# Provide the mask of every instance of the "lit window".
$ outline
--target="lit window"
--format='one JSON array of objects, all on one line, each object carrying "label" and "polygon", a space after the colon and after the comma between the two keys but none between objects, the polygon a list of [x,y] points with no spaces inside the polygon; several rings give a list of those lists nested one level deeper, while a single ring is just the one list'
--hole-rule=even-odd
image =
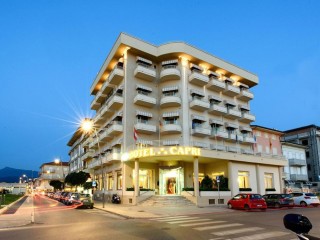
[{"label": "lit window", "polygon": [[249,172],[247,171],[239,171],[238,174],[238,182],[239,188],[248,188],[250,187],[249,180]]},{"label": "lit window", "polygon": [[122,188],[122,175],[119,171],[117,174],[117,190],[121,190]]},{"label": "lit window", "polygon": [[107,188],[108,186],[108,190],[112,190],[113,188],[113,178],[112,173],[111,173],[107,175],[108,183]]},{"label": "lit window", "polygon": [[273,179],[273,174],[271,173],[266,173],[265,172],[264,177],[265,188],[274,188]]}]

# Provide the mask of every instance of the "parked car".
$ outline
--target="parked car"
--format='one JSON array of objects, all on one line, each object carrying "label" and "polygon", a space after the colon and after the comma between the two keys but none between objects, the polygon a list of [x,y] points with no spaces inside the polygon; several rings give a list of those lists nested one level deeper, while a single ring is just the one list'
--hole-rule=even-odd
[{"label": "parked car", "polygon": [[251,193],[241,193],[239,194],[238,194],[231,199],[229,200],[227,204],[229,209],[235,208],[236,209],[243,209],[247,210],[252,209],[257,209],[266,210],[267,206],[265,199],[259,194]]},{"label": "parked car", "polygon": [[292,193],[291,195],[293,196],[294,204],[297,205],[304,206],[302,207],[310,206],[310,205],[315,207],[319,206],[320,202],[318,196],[313,193],[303,193],[299,192],[301,193]]},{"label": "parked car", "polygon": [[94,205],[92,198],[90,194],[78,193],[73,193],[70,195],[69,196],[67,205],[77,205],[77,207],[81,207],[90,208],[92,209]]},{"label": "parked car", "polygon": [[294,201],[291,194],[265,194],[267,195],[263,195],[263,199],[264,198],[266,202],[268,207],[274,207],[278,208],[285,207],[293,207],[294,205]]}]

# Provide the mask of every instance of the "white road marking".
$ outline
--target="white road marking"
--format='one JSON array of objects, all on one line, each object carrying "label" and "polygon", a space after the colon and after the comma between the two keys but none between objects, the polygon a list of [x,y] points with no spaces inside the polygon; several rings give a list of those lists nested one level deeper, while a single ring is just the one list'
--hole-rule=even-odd
[{"label": "white road marking", "polygon": [[192,222],[196,222],[207,221],[211,219],[194,219],[192,220],[183,220],[177,221],[167,222],[170,224],[175,224],[186,223],[190,222],[188,223]]},{"label": "white road marking", "polygon": [[235,223],[231,224],[225,224],[213,226],[202,227],[194,228],[193,229],[200,231],[208,230],[213,229],[225,228],[230,227],[242,226],[243,224],[238,223]]},{"label": "white road marking", "polygon": [[192,226],[203,225],[212,224],[219,223],[223,223],[227,221],[209,221],[207,222],[193,223],[186,224],[182,224],[179,226],[186,227]]},{"label": "white road marking", "polygon": [[166,219],[156,220],[162,222],[174,221],[185,220],[197,219],[200,217],[185,217],[181,218],[176,218]]},{"label": "white road marking", "polygon": [[231,230],[218,232],[211,233],[211,234],[219,236],[223,236],[235,234],[239,233],[255,231],[262,230],[265,228],[256,227],[252,227],[250,228],[243,228]]},{"label": "white road marking", "polygon": [[245,236],[237,238],[232,239],[235,240],[260,240],[264,239],[271,238],[275,239],[276,237],[285,236],[283,235],[288,235],[289,233],[277,231],[273,232],[265,233],[251,235],[249,236]]},{"label": "white road marking", "polygon": [[155,221],[168,219],[174,218],[178,218],[181,217],[182,218],[189,217],[191,216],[186,216],[183,215],[179,216],[170,216],[166,217],[154,218],[151,220],[157,220]]}]

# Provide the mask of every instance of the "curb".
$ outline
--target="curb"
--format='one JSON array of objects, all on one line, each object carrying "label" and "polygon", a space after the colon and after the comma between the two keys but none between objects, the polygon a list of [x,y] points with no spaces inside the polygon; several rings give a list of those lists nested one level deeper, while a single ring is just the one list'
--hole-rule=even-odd
[{"label": "curb", "polygon": [[20,198],[13,202],[8,205],[7,205],[4,207],[0,209],[0,215],[4,214],[2,213],[4,212],[10,207],[17,202],[22,199],[25,195],[22,195]]},{"label": "curb", "polygon": [[102,208],[93,207],[96,209],[107,212],[111,214],[115,215],[128,219],[135,219],[135,218],[127,216],[128,215],[124,215],[110,211]]}]

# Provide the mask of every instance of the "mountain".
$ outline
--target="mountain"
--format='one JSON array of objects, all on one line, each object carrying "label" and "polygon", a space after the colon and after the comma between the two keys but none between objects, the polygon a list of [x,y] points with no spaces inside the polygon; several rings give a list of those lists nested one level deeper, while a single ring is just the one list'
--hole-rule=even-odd
[{"label": "mountain", "polygon": [[6,182],[10,183],[17,182],[18,184],[20,177],[22,177],[23,175],[27,176],[23,179],[25,180],[29,178],[37,178],[38,176],[38,172],[36,171],[30,170],[16,169],[8,167],[4,167],[6,168],[0,169],[0,182]]}]

